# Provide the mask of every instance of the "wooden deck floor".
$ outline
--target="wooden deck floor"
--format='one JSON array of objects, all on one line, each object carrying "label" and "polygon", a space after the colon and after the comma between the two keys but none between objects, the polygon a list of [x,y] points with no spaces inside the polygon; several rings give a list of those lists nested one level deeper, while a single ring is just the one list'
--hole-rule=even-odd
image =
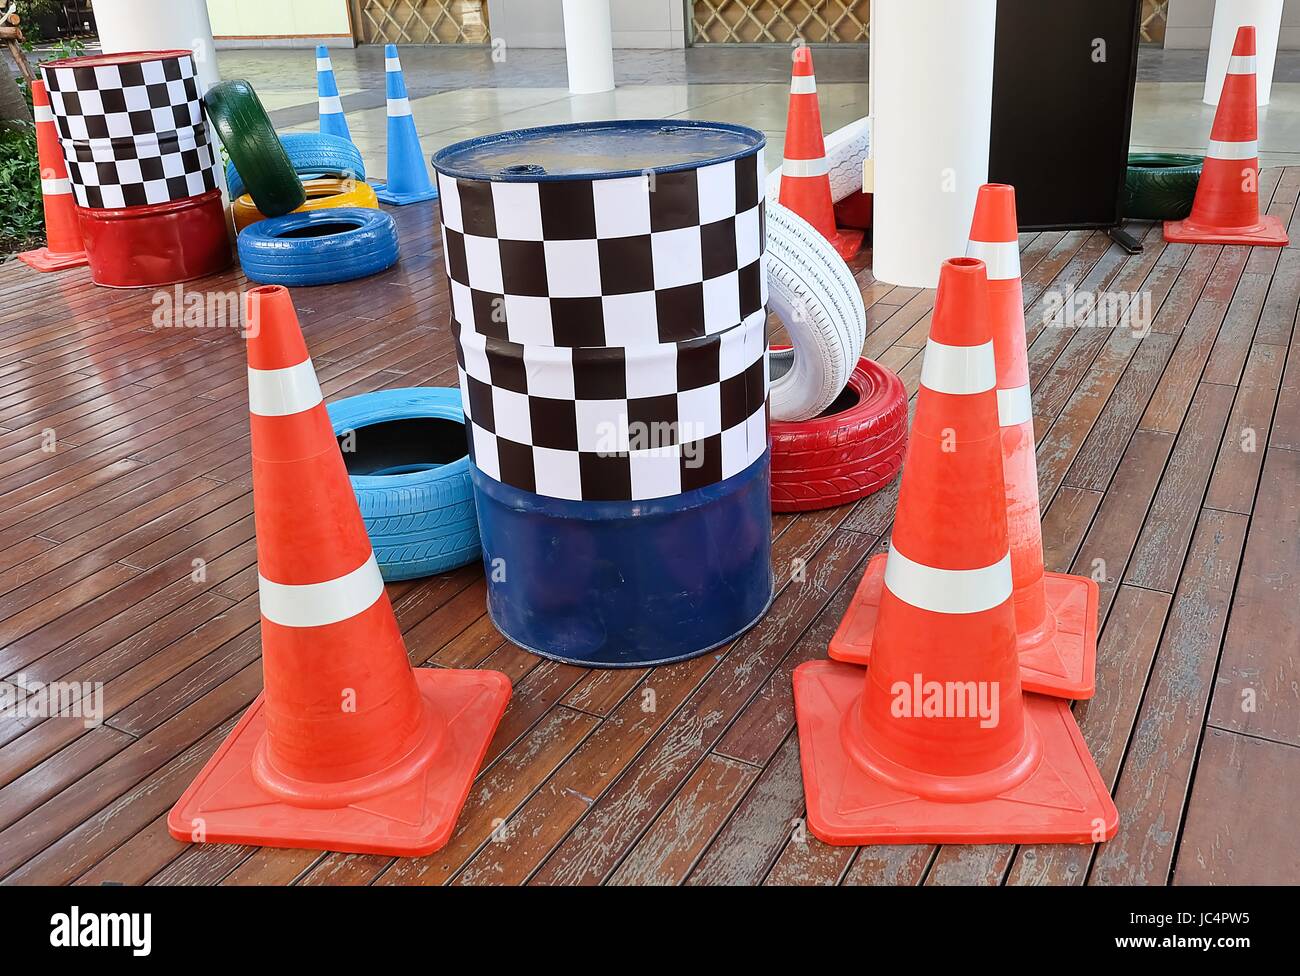
[{"label": "wooden deck floor", "polygon": [[[894,491],[840,509],[773,519],[779,591],[768,617],[724,652],[654,671],[590,671],[540,660],[503,640],[484,616],[484,581],[479,567],[389,588],[415,664],[500,668],[516,683],[514,697],[449,847],[419,860],[173,842],[164,814],[261,688],[243,340],[233,328],[155,328],[150,293],[94,289],[84,269],[45,277],[12,262],[0,268],[0,678],[23,685],[57,679],[104,682],[106,723],[89,729],[76,719],[0,718],[0,878],[6,883],[438,884],[531,883],[1169,883],[1300,881],[1300,691],[1298,612],[1300,440],[1300,343],[1293,332],[1300,295],[1300,249],[1164,245],[1152,226],[1142,255],[1128,257],[1098,232],[1026,235],[1023,252],[1048,569],[1103,574],[1097,696],[1074,710],[1123,815],[1119,837],[1104,846],[831,848],[805,834],[790,671],[824,652],[867,558],[888,538]],[[394,211],[402,233],[402,264],[373,280],[295,292],[300,317],[327,399],[395,386],[456,383],[433,204]],[[933,293],[875,283],[859,260],[871,322],[865,353],[894,368],[915,393]],[[1150,334],[1082,322],[1043,324],[1044,315],[1068,290],[1150,295]],[[1266,172],[1262,191],[1300,244],[1300,167]],[[203,290],[241,289],[246,281],[237,272],[200,283]],[[795,559],[807,561],[806,581],[788,582]]]}]

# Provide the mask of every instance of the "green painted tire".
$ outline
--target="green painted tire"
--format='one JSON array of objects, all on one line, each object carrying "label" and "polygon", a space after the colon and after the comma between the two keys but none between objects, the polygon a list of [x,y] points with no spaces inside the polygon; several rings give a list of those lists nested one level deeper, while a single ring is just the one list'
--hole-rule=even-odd
[{"label": "green painted tire", "polygon": [[1169,153],[1129,153],[1122,215],[1128,218],[1155,220],[1184,220],[1190,213],[1201,173],[1203,158],[1195,155]]},{"label": "green painted tire", "polygon": [[202,97],[205,111],[259,211],[268,217],[283,215],[301,206],[306,200],[305,189],[252,86],[247,81],[236,79],[217,83]]}]

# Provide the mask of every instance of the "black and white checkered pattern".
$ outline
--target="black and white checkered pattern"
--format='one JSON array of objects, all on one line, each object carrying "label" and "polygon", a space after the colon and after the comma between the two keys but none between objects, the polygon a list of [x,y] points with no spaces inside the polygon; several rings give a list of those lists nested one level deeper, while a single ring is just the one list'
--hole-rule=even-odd
[{"label": "black and white checkered pattern", "polygon": [[763,262],[765,234],[762,149],[751,155],[694,169],[609,179],[515,182],[458,179],[439,174],[444,243],[453,314],[459,323],[486,336],[518,343],[571,347],[637,346],[699,338],[727,331],[765,306],[767,294]]},{"label": "black and white checkered pattern", "polygon": [[162,203],[202,194],[217,187],[216,156],[203,119],[194,62],[190,53],[161,56],[150,60],[80,65],[73,63],[42,66],[76,202],[83,207],[116,208]]},{"label": "black and white checkered pattern", "polygon": [[572,500],[643,500],[671,496],[713,484],[740,473],[762,457],[767,448],[768,360],[766,354],[766,311],[760,308],[726,331],[674,344],[589,348],[524,345],[475,332],[454,322],[463,406],[469,428],[470,458],[482,472],[501,482],[539,495]]}]

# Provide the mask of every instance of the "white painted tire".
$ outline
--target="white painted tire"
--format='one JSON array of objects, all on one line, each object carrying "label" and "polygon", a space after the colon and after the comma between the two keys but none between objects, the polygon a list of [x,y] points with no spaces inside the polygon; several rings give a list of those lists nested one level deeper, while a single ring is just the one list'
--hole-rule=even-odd
[{"label": "white painted tire", "polygon": [[769,353],[771,380],[769,405],[772,420],[801,421],[815,417],[827,408],[844,389],[865,342],[866,318],[861,292],[847,264],[824,237],[800,217],[778,203],[767,202],[767,278],[770,310],[779,317],[790,337],[792,350]]},{"label": "white painted tire", "polygon": [[[869,150],[870,118],[864,117],[837,130],[826,137],[825,146],[833,201],[837,202],[862,189],[862,167]],[[778,199],[781,174],[779,167],[768,175],[767,194],[769,200],[774,201]]]}]

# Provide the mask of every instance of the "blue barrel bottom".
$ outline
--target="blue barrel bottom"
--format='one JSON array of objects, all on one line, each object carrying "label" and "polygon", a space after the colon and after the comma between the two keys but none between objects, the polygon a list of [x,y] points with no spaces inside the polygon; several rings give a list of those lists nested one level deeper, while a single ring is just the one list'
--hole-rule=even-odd
[{"label": "blue barrel bottom", "polygon": [[745,471],[719,483],[671,497],[646,501],[590,502],[550,498],[504,485],[471,466],[488,585],[488,611],[496,628],[519,646],[550,659],[593,667],[642,667],[692,658],[720,646],[749,628],[764,614],[772,599],[770,457],[767,453]]}]

